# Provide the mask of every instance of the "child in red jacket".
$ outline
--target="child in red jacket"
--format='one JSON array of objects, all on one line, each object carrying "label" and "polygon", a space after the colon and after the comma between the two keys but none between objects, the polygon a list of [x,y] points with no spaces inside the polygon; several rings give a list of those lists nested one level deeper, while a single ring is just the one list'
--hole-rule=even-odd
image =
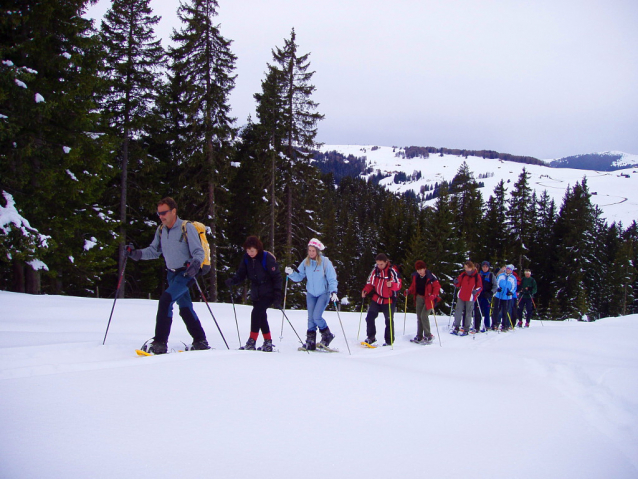
[{"label": "child in red jacket", "polygon": [[[464,266],[464,270],[454,282],[454,285],[458,288],[457,301],[455,311],[454,329],[450,333],[461,336],[468,336],[471,320],[473,316],[475,303],[482,289],[482,280],[473,262],[467,260]],[[463,328],[460,329],[462,317],[463,319]]]},{"label": "child in red jacket", "polygon": [[440,288],[440,284],[437,277],[428,270],[425,262],[420,260],[415,263],[415,268],[416,272],[412,274],[412,281],[407,294],[415,296],[415,301],[417,320],[417,336],[411,341],[423,344],[428,344],[432,341],[434,337],[431,333],[429,318],[429,313],[434,310],[439,294]]}]

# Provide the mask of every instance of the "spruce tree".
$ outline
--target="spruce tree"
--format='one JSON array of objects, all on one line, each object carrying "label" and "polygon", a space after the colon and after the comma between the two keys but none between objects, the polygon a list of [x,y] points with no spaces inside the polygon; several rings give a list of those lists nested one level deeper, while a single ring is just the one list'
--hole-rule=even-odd
[{"label": "spruce tree", "polygon": [[219,214],[220,204],[229,204],[229,195],[224,183],[229,173],[233,139],[236,133],[234,125],[235,119],[230,116],[229,96],[235,84],[234,74],[236,59],[230,48],[232,42],[222,36],[219,25],[215,25],[213,21],[217,14],[218,4],[216,0],[191,0],[181,4],[178,10],[178,16],[183,25],[181,29],[173,31],[172,40],[177,45],[169,50],[170,66],[168,77],[170,82],[179,79],[182,87],[176,103],[183,116],[184,138],[180,161],[180,186],[190,185],[182,191],[177,200],[184,206],[184,214],[203,219],[210,229],[211,268],[209,285],[211,299],[217,302],[218,280],[218,241],[224,234]]},{"label": "spruce tree", "polygon": [[483,222],[481,226],[481,245],[484,253],[480,261],[486,260],[490,261],[493,265],[502,263],[508,260],[511,249],[509,238],[509,226],[507,222],[507,211],[506,188],[503,180],[501,180],[494,189],[494,193],[487,201]]},{"label": "spruce tree", "polygon": [[282,174],[285,179],[285,241],[286,247],[285,256],[288,261],[292,258],[293,242],[293,235],[298,214],[302,212],[296,197],[308,183],[310,179],[303,176],[308,171],[305,167],[312,156],[309,150],[316,147],[317,124],[325,116],[316,112],[318,104],[311,99],[316,87],[310,83],[315,72],[310,71],[309,54],[299,55],[295,31],[293,27],[289,39],[285,39],[283,48],[276,47],[273,51],[274,66],[269,65],[269,69],[278,71],[277,76],[281,83],[279,92],[281,108],[280,116],[283,132],[283,152],[287,160],[282,169]]},{"label": "spruce tree", "polygon": [[524,167],[519,177],[512,190],[508,204],[507,217],[513,258],[512,259],[518,266],[519,271],[528,266],[530,262],[529,251],[533,236],[535,209],[535,203],[532,197],[532,191],[529,185],[530,174]]},{"label": "spruce tree", "polygon": [[0,107],[0,189],[12,195],[20,211],[41,234],[50,236],[49,249],[42,259],[50,268],[40,290],[40,272],[35,272],[16,256],[13,264],[17,282],[22,283],[26,273],[29,284],[16,284],[16,288],[32,293],[47,292],[53,293],[94,294],[102,272],[109,267],[112,241],[110,233],[112,213],[100,203],[111,174],[107,164],[107,155],[112,146],[110,139],[104,132],[96,106],[102,87],[98,74],[100,62],[100,43],[90,21],[82,18],[87,1],[44,1],[39,2],[3,1],[0,14]]},{"label": "spruce tree", "polygon": [[480,250],[479,241],[482,216],[483,199],[478,185],[465,160],[461,165],[452,181],[450,190],[451,196],[451,206],[455,214],[455,221],[468,249],[468,258],[472,258],[478,260],[476,257]]},{"label": "spruce tree", "polygon": [[[123,267],[123,253],[127,238],[128,182],[130,164],[140,165],[144,162],[145,153],[143,148],[133,140],[143,134],[148,125],[151,109],[157,96],[159,75],[164,63],[164,51],[159,40],[155,39],[154,28],[161,18],[152,14],[149,0],[114,0],[111,7],[105,15],[101,25],[101,36],[104,49],[105,77],[108,84],[108,94],[104,97],[103,110],[109,117],[110,124],[115,136],[120,140],[121,147],[118,152],[118,157],[121,174],[119,211],[120,227],[120,239],[119,270]],[[124,287],[119,292],[124,295]]]}]

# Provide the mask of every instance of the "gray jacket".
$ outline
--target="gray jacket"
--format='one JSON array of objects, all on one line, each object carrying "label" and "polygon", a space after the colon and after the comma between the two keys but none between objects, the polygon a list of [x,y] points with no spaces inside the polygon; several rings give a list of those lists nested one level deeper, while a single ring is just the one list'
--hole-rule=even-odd
[{"label": "gray jacket", "polygon": [[186,228],[188,242],[182,232],[182,223],[185,221],[178,217],[172,228],[162,227],[158,227],[154,239],[149,247],[142,249],[142,260],[158,259],[160,255],[164,256],[167,268],[171,270],[182,268],[195,260],[202,264],[205,258],[205,254],[200,242],[199,235],[195,227],[192,223],[187,223]]}]

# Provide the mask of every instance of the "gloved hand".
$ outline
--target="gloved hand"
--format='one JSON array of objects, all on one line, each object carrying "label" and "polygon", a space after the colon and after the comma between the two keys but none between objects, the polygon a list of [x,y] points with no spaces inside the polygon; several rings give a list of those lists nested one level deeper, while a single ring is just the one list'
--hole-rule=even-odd
[{"label": "gloved hand", "polygon": [[509,291],[505,294],[510,297],[514,295],[513,294],[512,291]]},{"label": "gloved hand", "polygon": [[201,264],[198,260],[193,260],[193,262],[187,265],[187,267],[184,273],[185,278],[186,277],[193,278],[200,272],[200,268]]},{"label": "gloved hand", "polygon": [[458,287],[458,283],[459,283],[458,277],[454,279],[453,283],[455,287]]},{"label": "gloved hand", "polygon": [[293,271],[292,267],[288,266],[284,268],[284,270],[287,275],[291,275],[293,272]]},{"label": "gloved hand", "polygon": [[226,286],[230,288],[234,286],[232,278],[228,278],[225,282]]},{"label": "gloved hand", "polygon": [[142,251],[140,250],[135,249],[133,245],[131,244],[130,244],[126,246],[126,249],[128,257],[129,257],[135,261],[139,261],[141,259],[142,255]]},{"label": "gloved hand", "polygon": [[502,288],[500,287],[498,287],[497,289],[497,293],[498,291],[499,293],[502,292]]},{"label": "gloved hand", "polygon": [[472,295],[476,297],[477,293],[478,295],[479,290],[480,289],[477,288],[473,289],[472,294]]},{"label": "gloved hand", "polygon": [[339,300],[338,296],[336,292],[332,292],[330,296],[330,302],[338,302]]}]

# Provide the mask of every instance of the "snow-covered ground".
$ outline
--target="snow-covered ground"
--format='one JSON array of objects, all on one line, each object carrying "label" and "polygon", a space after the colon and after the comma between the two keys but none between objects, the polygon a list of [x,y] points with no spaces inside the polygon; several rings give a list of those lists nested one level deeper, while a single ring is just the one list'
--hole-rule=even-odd
[{"label": "snow-covered ground", "polygon": [[[321,152],[337,151],[347,156],[351,154],[357,157],[367,156],[368,166],[385,173],[404,172],[409,175],[418,170],[423,174],[420,180],[406,184],[395,184],[392,177],[382,180],[381,184],[396,192],[412,190],[419,194],[422,185],[433,185],[444,180],[451,181],[465,160],[476,179],[486,184],[482,190],[485,201],[491,196],[497,183],[503,178],[509,193],[524,167],[531,173],[530,184],[539,196],[545,189],[560,208],[567,187],[587,177],[588,186],[591,193],[596,193],[592,198],[592,202],[600,206],[608,223],[622,221],[625,227],[629,226],[633,220],[638,219],[638,168],[631,168],[609,172],[603,172],[532,165],[470,156],[466,159],[460,156],[431,154],[427,159],[419,158],[405,159],[397,157],[392,147],[382,146],[373,151],[372,146],[348,145],[323,145]],[[479,179],[479,174],[494,173],[492,177]],[[629,178],[621,175],[628,174]]]},{"label": "snow-covered ground", "polygon": [[[409,342],[416,328],[414,315],[409,314],[403,335],[403,314],[397,315],[397,341],[394,348],[365,349],[357,344],[359,313],[340,314],[353,355],[349,356],[335,311],[324,316],[335,334],[339,354],[297,352],[298,341],[287,322],[280,342],[281,314],[272,310],[269,315],[278,353],[239,351],[232,305],[211,305],[232,350],[227,351],[204,304],[194,305],[216,350],[138,358],[133,351],[152,335],[157,301],[118,299],[106,345],[101,344],[113,300],[0,293],[0,412],[0,478],[234,478],[257,477],[290,479],[303,477],[358,478],[638,478],[638,316],[604,319],[594,323],[533,321],[531,329],[458,338],[446,333],[448,317],[437,317],[442,345],[421,346]],[[177,314],[170,342],[175,348],[190,338]],[[250,306],[236,306],[242,341],[247,340]],[[305,311],[290,311],[289,316],[299,334],[305,331]]]}]

